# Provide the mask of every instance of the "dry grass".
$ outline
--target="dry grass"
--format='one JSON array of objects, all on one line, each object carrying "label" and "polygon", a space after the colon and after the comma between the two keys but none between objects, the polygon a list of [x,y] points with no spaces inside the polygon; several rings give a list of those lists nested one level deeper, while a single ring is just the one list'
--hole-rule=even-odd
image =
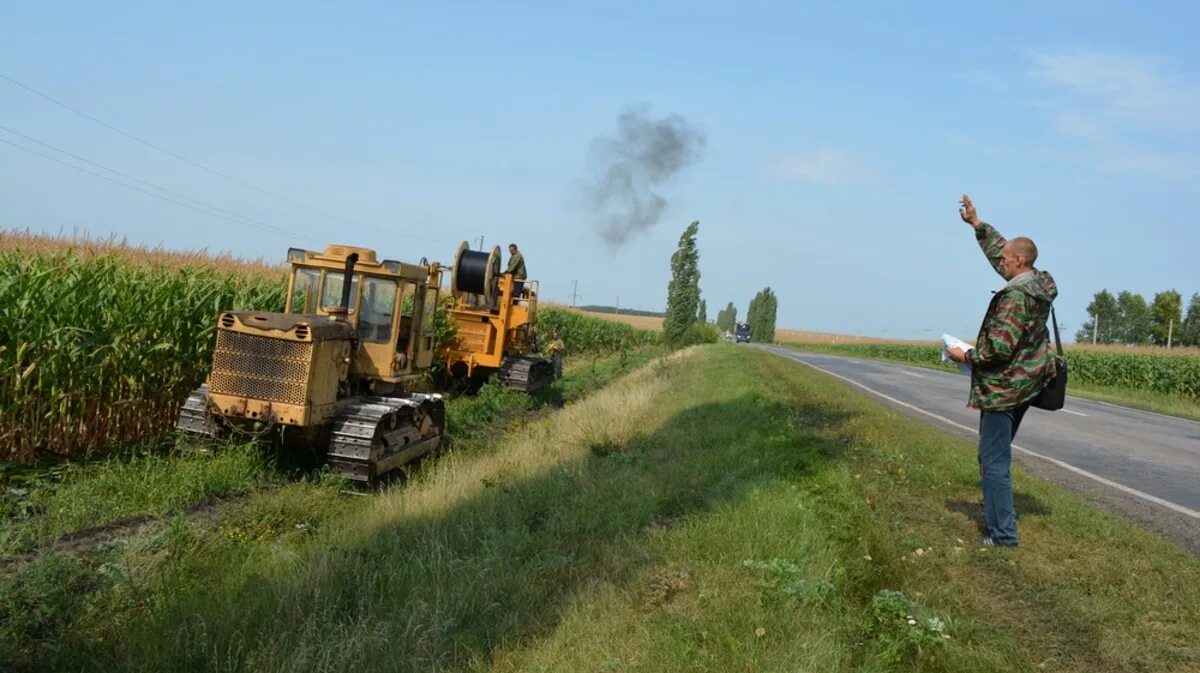
[{"label": "dry grass", "polygon": [[627,324],[639,329],[643,329],[655,331],[661,331],[663,322],[662,318],[656,317],[620,314],[600,313],[584,311],[576,309],[570,309],[580,314],[591,317],[603,319]]},{"label": "dry grass", "polygon": [[916,340],[894,339],[865,336],[823,332],[817,332],[787,329],[776,329],[776,340],[780,342],[791,343],[849,344],[866,343],[886,343],[921,344],[938,343],[931,340]]},{"label": "dry grass", "polygon": [[1146,345],[1102,344],[1075,343],[1066,345],[1066,348],[1073,350],[1125,354],[1132,354],[1141,355],[1145,354],[1200,357],[1200,347],[1189,347],[1175,346],[1170,349],[1162,346]]},{"label": "dry grass", "polygon": [[86,232],[75,231],[70,234],[61,233],[57,235],[36,234],[27,229],[0,229],[0,252],[15,250],[34,255],[43,255],[71,251],[84,259],[106,256],[121,257],[135,264],[142,264],[151,266],[213,268],[223,271],[262,277],[278,278],[286,272],[286,266],[271,263],[261,258],[254,260],[243,259],[224,251],[214,254],[205,249],[195,250],[171,250],[162,246],[132,245],[127,239],[114,236],[107,238],[94,238]]},{"label": "dry grass", "polygon": [[[842,344],[867,343],[905,343],[922,344],[937,343],[930,340],[913,340],[893,339],[788,329],[776,329],[776,340],[780,342],[795,343]],[[663,318],[645,316],[591,312],[574,309],[570,309],[582,315],[623,323],[641,329],[661,331]]]},{"label": "dry grass", "polygon": [[[122,549],[97,573],[48,563],[24,574],[38,591],[0,593],[15,622],[51,603],[78,604],[71,582],[100,586],[62,635],[52,631],[43,670],[211,670],[754,671],[1182,671],[1195,669],[1200,577],[1196,558],[1016,469],[1014,482],[1023,510],[1019,550],[978,549],[972,542],[979,505],[974,446],[889,410],[818,373],[750,349],[709,347],[662,359],[593,396],[521,425],[494,443],[446,453],[400,486],[359,504],[338,504],[332,487],[255,495],[212,530],[184,523]],[[17,633],[41,637],[48,630],[25,620]]]},{"label": "dry grass", "polygon": [[348,543],[357,544],[364,535],[368,537],[399,519],[435,515],[478,495],[479,484],[507,485],[541,475],[559,465],[585,459],[590,453],[604,451],[607,447],[622,446],[660,426],[666,419],[666,410],[652,402],[665,392],[687,358],[695,358],[695,348],[683,350],[656,360],[593,394],[578,404],[570,404],[547,420],[512,436],[504,450],[483,458],[465,453],[454,453],[443,457],[427,480],[390,493],[388,497],[380,499],[370,520],[359,521],[347,530]]}]

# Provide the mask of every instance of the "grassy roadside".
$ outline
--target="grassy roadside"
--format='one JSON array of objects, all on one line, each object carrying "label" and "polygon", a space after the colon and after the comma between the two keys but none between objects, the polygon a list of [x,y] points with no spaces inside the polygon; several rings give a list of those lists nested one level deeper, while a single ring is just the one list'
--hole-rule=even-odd
[{"label": "grassy roadside", "polygon": [[[1092,385],[1071,381],[1069,385],[1069,394],[1078,397],[1191,420],[1200,421],[1200,404],[1178,396],[1149,391],[1132,390],[1126,388]],[[852,357],[857,359],[889,362],[945,372],[954,372],[953,368],[947,365],[878,357],[856,353],[851,354],[834,347],[817,344],[779,343],[780,346],[800,351]]]},{"label": "grassy roadside", "polygon": [[1023,547],[1013,550],[976,549],[978,501],[973,447],[897,414],[810,370],[757,351],[714,346],[656,361],[596,393],[536,420],[482,450],[454,451],[426,465],[405,485],[323,520],[320,500],[299,501],[279,491],[245,502],[212,527],[179,520],[161,532],[109,550],[103,560],[46,556],[3,593],[3,605],[73,606],[68,615],[41,630],[13,631],[9,610],[0,652],[27,668],[129,670],[383,670],[558,671],[657,670],[1185,671],[1200,665],[1200,561],[1162,540],[1120,522],[1070,494],[1016,471]]},{"label": "grassy roadside", "polygon": [[[172,447],[171,438],[134,447],[124,454],[87,462],[62,464],[51,470],[31,470],[24,479],[11,479],[0,495],[0,560],[32,545],[47,543],[65,534],[139,517],[158,517],[181,513],[211,497],[277,488],[298,479],[316,490],[344,487],[342,481],[311,472],[311,463],[294,464],[255,444],[231,442],[209,455],[183,447]],[[501,426],[527,411],[560,405],[598,389],[617,376],[649,360],[660,351],[650,346],[624,353],[568,358],[563,379],[535,397],[488,384],[477,395],[451,398],[447,404],[448,433],[457,443],[470,445],[480,434],[486,439],[493,436],[497,423]]]}]

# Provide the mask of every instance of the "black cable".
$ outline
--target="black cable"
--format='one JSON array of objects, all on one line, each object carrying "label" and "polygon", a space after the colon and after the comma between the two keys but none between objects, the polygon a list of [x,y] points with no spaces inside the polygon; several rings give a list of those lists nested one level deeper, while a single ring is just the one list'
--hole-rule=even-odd
[{"label": "black cable", "polygon": [[453,277],[457,291],[475,294],[483,294],[485,289],[485,280],[490,253],[473,251],[468,249],[462,251],[459,261],[459,267],[453,270]]}]

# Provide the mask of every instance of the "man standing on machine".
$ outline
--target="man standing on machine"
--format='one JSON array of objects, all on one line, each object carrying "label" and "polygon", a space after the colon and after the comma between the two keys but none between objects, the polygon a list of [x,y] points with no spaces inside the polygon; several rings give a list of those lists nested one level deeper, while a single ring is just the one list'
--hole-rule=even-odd
[{"label": "man standing on machine", "polygon": [[524,288],[524,281],[527,277],[527,272],[525,262],[522,254],[515,243],[510,243],[508,247],[510,254],[510,259],[507,267],[505,273],[511,275],[513,279],[513,291],[515,296],[522,296]]}]

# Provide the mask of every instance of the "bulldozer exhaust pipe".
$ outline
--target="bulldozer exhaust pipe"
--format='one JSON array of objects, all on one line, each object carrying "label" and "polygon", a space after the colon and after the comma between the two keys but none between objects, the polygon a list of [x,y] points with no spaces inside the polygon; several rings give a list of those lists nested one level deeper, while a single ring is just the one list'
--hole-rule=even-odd
[{"label": "bulldozer exhaust pipe", "polygon": [[340,305],[343,309],[349,309],[351,294],[352,275],[355,265],[359,258],[358,253],[351,253],[346,257],[342,294]]}]

